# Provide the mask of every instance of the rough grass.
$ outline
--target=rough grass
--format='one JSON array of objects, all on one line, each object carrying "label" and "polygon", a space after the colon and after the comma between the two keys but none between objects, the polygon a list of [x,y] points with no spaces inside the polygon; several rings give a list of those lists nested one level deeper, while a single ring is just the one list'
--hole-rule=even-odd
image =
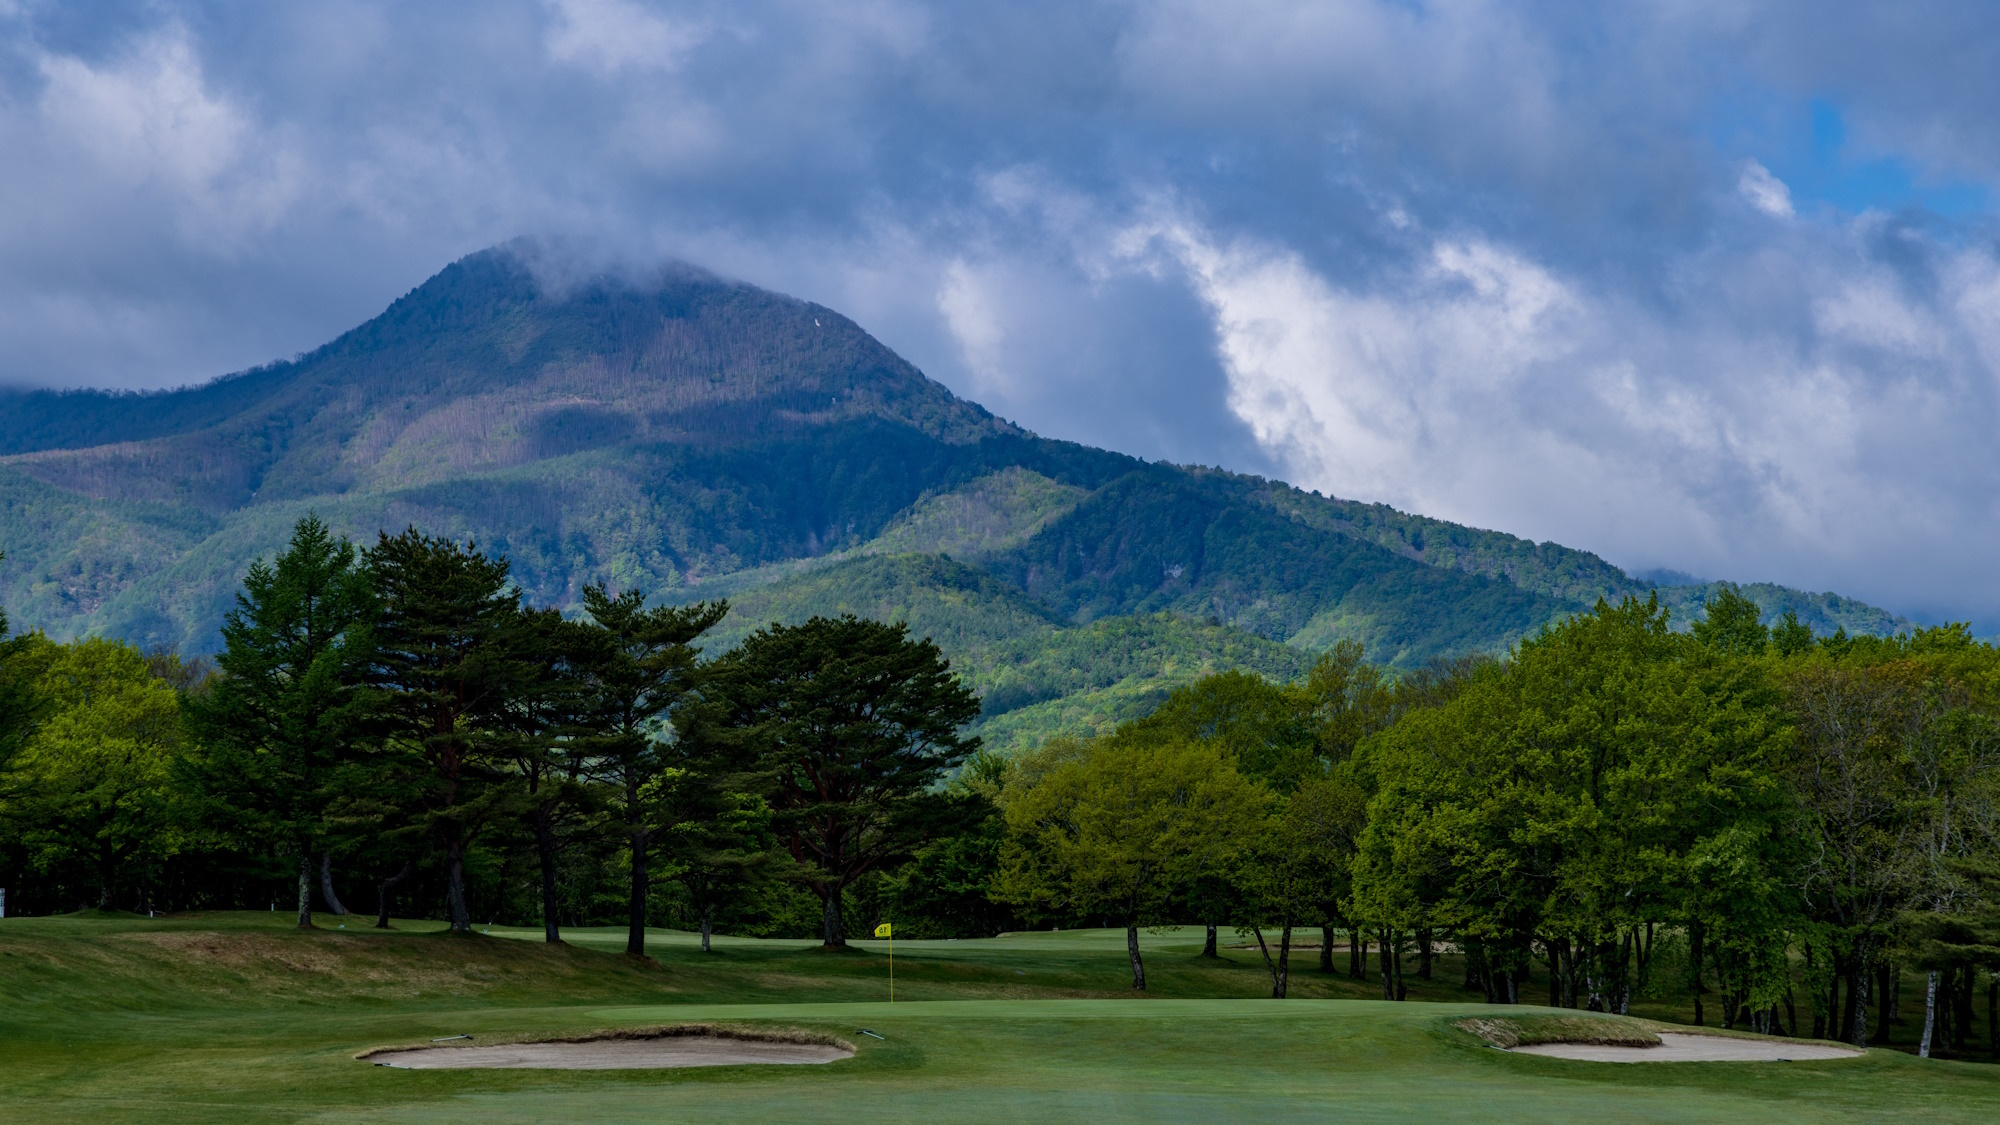
[{"label": "rough grass", "polygon": [[365,1060],[381,1054],[417,1050],[536,1043],[582,1043],[612,1041],[643,1041],[684,1038],[719,1038],[745,1041],[830,1046],[853,1052],[854,1044],[841,1037],[805,1028],[731,1023],[703,1022],[632,1028],[616,1028],[578,1035],[550,1036],[527,1034],[488,1036],[449,1043],[427,1042],[369,1048],[354,1055],[357,1060]]},{"label": "rough grass", "polygon": [[1567,1043],[1645,1047],[1659,1045],[1661,1041],[1648,1022],[1625,1017],[1592,1013],[1572,1015],[1542,1014],[1473,1017],[1455,1021],[1453,1026],[1470,1033],[1491,1045],[1504,1048],[1551,1043]]}]

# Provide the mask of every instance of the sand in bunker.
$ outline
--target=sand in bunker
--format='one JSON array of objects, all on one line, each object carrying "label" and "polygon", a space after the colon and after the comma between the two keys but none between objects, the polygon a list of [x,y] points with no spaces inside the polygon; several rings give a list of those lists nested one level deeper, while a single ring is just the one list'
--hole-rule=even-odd
[{"label": "sand in bunker", "polygon": [[832,1045],[682,1036],[645,1039],[531,1043],[478,1047],[428,1048],[372,1054],[366,1060],[379,1065],[417,1069],[508,1068],[565,1069],[636,1069],[758,1064],[802,1064],[825,1063],[852,1056],[853,1051]]},{"label": "sand in bunker", "polygon": [[1513,1052],[1587,1061],[1628,1063],[1657,1062],[1758,1061],[1805,1061],[1855,1057],[1862,1052],[1827,1044],[1789,1040],[1755,1040],[1661,1032],[1659,1046],[1645,1047],[1572,1043],[1537,1044],[1512,1048]]}]

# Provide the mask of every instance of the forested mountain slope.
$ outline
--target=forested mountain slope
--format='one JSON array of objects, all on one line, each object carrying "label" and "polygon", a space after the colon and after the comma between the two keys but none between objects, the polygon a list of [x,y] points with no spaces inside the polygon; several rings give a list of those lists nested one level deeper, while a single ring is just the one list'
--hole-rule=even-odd
[{"label": "forested mountain slope", "polygon": [[[413,523],[505,554],[532,602],[570,606],[584,582],[644,588],[678,600],[730,594],[739,604],[717,644],[766,619],[837,609],[904,618],[951,649],[989,699],[988,724],[1039,708],[1102,716],[1108,698],[1145,699],[1203,668],[1248,665],[1282,676],[1337,638],[1361,638],[1375,657],[1407,666],[1438,654],[1501,648],[1557,615],[1649,588],[1589,553],[1317,495],[1256,477],[1146,462],[1025,432],[940,387],[837,312],[677,265],[650,275],[547,286],[513,245],[457,261],[372,320],[308,355],[185,390],[145,394],[0,391],[0,599],[17,623],[63,637],[92,632],[195,651],[210,649],[248,562],[277,549],[293,521],[310,510],[360,540]],[[1820,630],[1889,631],[1904,623],[1871,606],[1774,587],[1748,588],[1766,607],[1789,606]],[[1683,619],[1700,614],[1703,586],[1662,591]]]}]

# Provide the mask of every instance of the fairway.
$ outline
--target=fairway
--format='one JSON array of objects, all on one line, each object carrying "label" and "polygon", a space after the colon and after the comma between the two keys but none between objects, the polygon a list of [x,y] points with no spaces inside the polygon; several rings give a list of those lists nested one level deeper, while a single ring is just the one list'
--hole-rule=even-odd
[{"label": "fairway", "polygon": [[[1860,1058],[1815,1063],[1627,1065],[1572,1062],[1496,1051],[1452,1026],[1454,1019],[1503,1011],[1481,1004],[1365,1000],[1363,986],[1314,974],[1309,954],[1295,968],[1321,999],[1255,999],[1266,981],[1254,951],[1202,963],[1196,930],[1145,936],[1157,991],[1142,999],[1121,991],[1122,934],[1094,931],[1025,934],[987,941],[898,942],[898,1003],[884,1003],[887,960],[876,948],[829,956],[807,943],[724,939],[705,957],[690,934],[653,934],[651,963],[600,950],[623,934],[581,930],[567,947],[547,947],[518,930],[456,939],[416,922],[394,931],[294,931],[279,915],[238,914],[169,920],[88,916],[0,921],[0,1106],[32,1106],[34,1121],[323,1122],[592,1122],[1286,1121],[1876,1121],[1891,1117],[1984,1122],[2000,1111],[2000,1069],[1873,1051]],[[684,1023],[814,1032],[854,1044],[856,1057],[822,1065],[637,1071],[399,1070],[355,1060],[357,1052],[462,1034],[484,1043]]]}]

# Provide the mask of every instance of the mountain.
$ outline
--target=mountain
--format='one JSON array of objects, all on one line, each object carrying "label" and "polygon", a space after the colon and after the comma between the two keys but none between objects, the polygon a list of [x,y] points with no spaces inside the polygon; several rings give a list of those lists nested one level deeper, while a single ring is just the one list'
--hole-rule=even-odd
[{"label": "mountain", "polygon": [[[1053,729],[1090,729],[1211,668],[1245,666],[1288,677],[1338,638],[1361,639],[1376,658],[1407,666],[1441,654],[1502,648],[1555,616],[1653,588],[1586,552],[1319,495],[1253,476],[1155,463],[1031,434],[948,392],[837,312],[676,264],[649,274],[557,283],[538,278],[528,244],[510,244],[459,260],[367,322],[312,353],[188,389],[152,393],[0,391],[0,595],[14,622],[64,636],[93,632],[193,651],[212,649],[245,567],[280,546],[295,519],[312,511],[361,541],[408,524],[466,537],[508,557],[530,601],[569,606],[585,582],[644,588],[676,600],[729,595],[736,607],[715,643],[727,645],[760,622],[842,609],[907,620],[952,653],[988,702],[982,726],[1003,741]],[[1772,611],[1792,608],[1820,631],[1890,632],[1909,623],[1848,599],[1756,585],[1746,591]],[[1708,585],[1660,587],[1681,621],[1698,616]]]}]

